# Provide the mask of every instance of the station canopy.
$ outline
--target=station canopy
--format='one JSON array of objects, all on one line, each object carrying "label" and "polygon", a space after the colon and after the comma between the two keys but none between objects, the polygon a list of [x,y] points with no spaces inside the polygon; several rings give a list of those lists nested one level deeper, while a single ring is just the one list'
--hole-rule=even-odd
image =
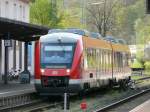
[{"label": "station canopy", "polygon": [[9,39],[13,39],[15,40],[28,42],[29,41],[34,41],[38,39],[40,35],[43,35],[48,33],[49,28],[47,27],[36,25],[32,24],[19,21],[9,19],[1,17],[0,18],[0,39],[7,39],[8,36],[7,36],[9,33],[10,37]]}]

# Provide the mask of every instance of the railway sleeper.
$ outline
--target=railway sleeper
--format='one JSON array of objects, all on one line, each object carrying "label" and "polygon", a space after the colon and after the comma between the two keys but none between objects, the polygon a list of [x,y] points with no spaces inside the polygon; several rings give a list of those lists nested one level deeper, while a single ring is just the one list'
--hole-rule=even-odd
[{"label": "railway sleeper", "polygon": [[17,96],[5,97],[1,98],[0,101],[0,109],[12,107],[14,107],[18,105],[25,104],[32,101],[34,98],[31,98],[33,97],[29,94],[27,94],[23,95],[18,96],[17,94]]}]

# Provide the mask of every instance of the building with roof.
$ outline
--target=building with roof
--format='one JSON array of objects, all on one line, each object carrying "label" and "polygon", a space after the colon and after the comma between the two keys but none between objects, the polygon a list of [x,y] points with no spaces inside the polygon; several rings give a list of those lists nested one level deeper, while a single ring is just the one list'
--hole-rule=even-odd
[{"label": "building with roof", "polygon": [[[17,21],[29,23],[29,0],[0,0],[0,18],[5,19],[11,20],[15,20]],[[23,68],[24,62],[24,42],[13,40],[11,42],[11,47],[9,47],[8,52],[9,56],[8,57],[9,65],[9,70],[14,69],[14,70],[18,70],[20,69],[22,71],[24,67]],[[0,74],[4,74],[5,70],[5,66],[3,66],[5,62],[5,49],[4,40],[1,40],[0,38],[0,50],[1,48],[0,55]],[[9,29],[8,27],[7,29]]]}]

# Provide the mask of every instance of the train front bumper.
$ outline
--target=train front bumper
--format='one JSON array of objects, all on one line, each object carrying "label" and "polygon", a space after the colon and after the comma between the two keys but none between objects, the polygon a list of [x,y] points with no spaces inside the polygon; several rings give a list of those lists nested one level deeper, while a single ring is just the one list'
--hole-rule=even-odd
[{"label": "train front bumper", "polygon": [[76,93],[80,92],[83,88],[81,87],[83,87],[80,80],[73,80],[75,81],[70,80],[68,86],[64,87],[46,87],[41,84],[41,80],[35,80],[35,87],[37,92],[41,94],[39,95],[59,95],[65,93],[65,92],[70,93]]}]

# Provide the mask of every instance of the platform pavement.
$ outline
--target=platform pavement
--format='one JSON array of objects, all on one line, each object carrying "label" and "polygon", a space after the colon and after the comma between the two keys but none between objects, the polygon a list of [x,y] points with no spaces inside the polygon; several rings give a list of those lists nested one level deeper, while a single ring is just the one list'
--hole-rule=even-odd
[{"label": "platform pavement", "polygon": [[36,92],[35,87],[34,89],[34,84],[33,83],[29,84],[21,84],[18,82],[8,82],[8,84],[4,84],[3,82],[0,82],[0,98],[5,97],[16,95],[30,93]]},{"label": "platform pavement", "polygon": [[142,104],[136,107],[132,110],[129,112],[150,112],[150,99],[146,101]]}]

